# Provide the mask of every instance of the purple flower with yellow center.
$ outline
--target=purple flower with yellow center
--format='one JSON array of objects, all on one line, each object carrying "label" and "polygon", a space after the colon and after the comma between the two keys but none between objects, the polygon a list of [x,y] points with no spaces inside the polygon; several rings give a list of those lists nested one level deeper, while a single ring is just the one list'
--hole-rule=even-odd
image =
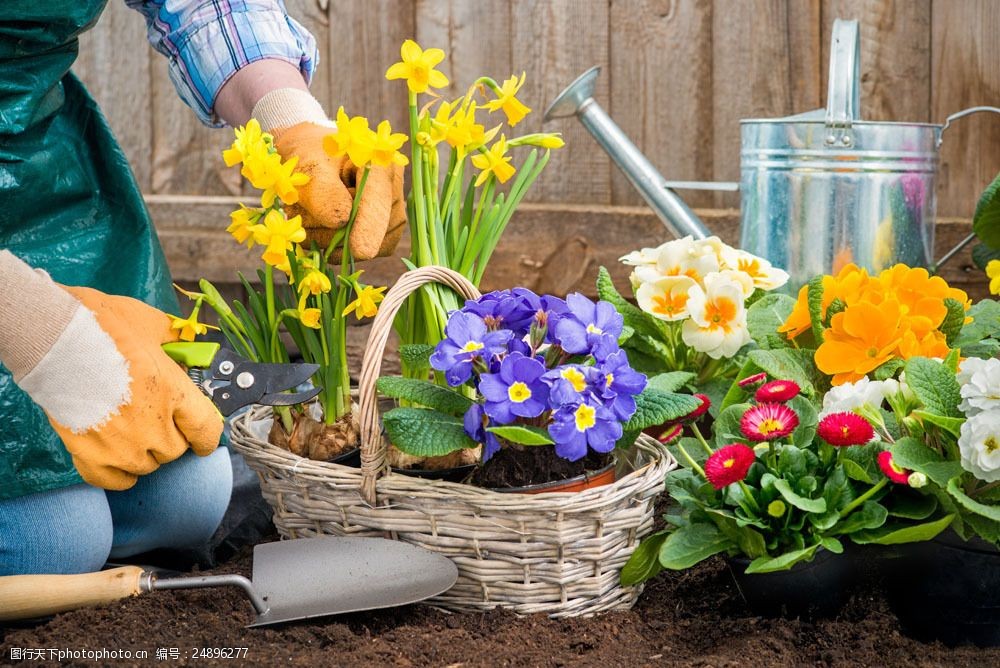
[{"label": "purple flower with yellow center", "polygon": [[473,314],[457,311],[452,313],[446,325],[446,338],[439,343],[430,358],[431,367],[439,371],[443,371],[450,386],[458,386],[470,379],[473,369],[473,361],[478,358],[488,361],[495,356],[506,352],[508,343],[512,337],[510,330],[488,331],[483,319]]},{"label": "purple flower with yellow center", "polygon": [[596,367],[572,364],[566,364],[546,372],[542,379],[550,388],[549,401],[551,408],[559,408],[564,405],[580,403],[586,396],[602,396],[606,386],[606,377]]},{"label": "purple flower with yellow center", "polygon": [[472,440],[483,445],[482,461],[488,461],[501,447],[497,437],[486,430],[488,419],[481,404],[475,403],[465,413],[463,422],[465,431]]},{"label": "purple flower with yellow center", "polygon": [[509,424],[519,417],[530,418],[537,417],[548,408],[549,387],[541,380],[546,371],[544,366],[539,360],[516,353],[511,353],[502,360],[499,373],[483,374],[480,378],[479,389],[486,401],[484,408],[490,419],[501,424]]},{"label": "purple flower with yellow center", "polygon": [[636,411],[636,404],[634,396],[640,394],[646,386],[647,380],[645,375],[635,371],[629,365],[626,353],[620,350],[609,356],[598,368],[605,378],[604,398],[611,401],[611,408],[619,420],[628,421]]},{"label": "purple flower with yellow center", "polygon": [[554,328],[555,340],[565,351],[575,354],[592,354],[600,362],[618,349],[617,341],[623,329],[623,318],[611,303],[603,301],[593,302],[582,294],[574,293],[567,296],[566,301],[568,312],[557,319]]},{"label": "purple flower with yellow center", "polygon": [[588,447],[599,453],[606,453],[611,451],[622,434],[622,426],[611,411],[591,396],[575,404],[566,404],[554,413],[552,422],[547,429],[555,444],[556,454],[570,461],[576,461],[586,456]]}]

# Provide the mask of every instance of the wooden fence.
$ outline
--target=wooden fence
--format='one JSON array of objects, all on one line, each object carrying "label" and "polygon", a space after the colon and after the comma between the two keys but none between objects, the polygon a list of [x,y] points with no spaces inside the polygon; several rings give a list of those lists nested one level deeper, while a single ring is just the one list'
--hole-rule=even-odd
[{"label": "wooden fence", "polygon": [[[323,58],[312,90],[330,112],[342,103],[350,113],[388,119],[403,127],[406,85],[383,79],[404,38],[415,37],[422,46],[441,46],[450,55],[443,68],[452,82],[448,96],[458,96],[480,73],[502,78],[525,70],[528,77],[521,96],[535,111],[518,129],[539,129],[543,108],[570,81],[593,64],[603,67],[595,96],[667,178],[679,180],[739,180],[739,119],[754,117],[779,117],[825,105],[829,43],[833,18],[857,18],[861,23],[863,118],[941,123],[949,113],[973,105],[1000,104],[1000,0],[459,0],[286,0],[289,12],[315,34]],[[231,281],[235,270],[256,267],[256,257],[238,250],[223,230],[241,189],[239,173],[225,168],[219,155],[232,134],[203,127],[178,99],[167,76],[166,61],[147,46],[142,17],[114,0],[96,27],[83,38],[76,69],[102,105],[128,155],[151,209],[176,277],[185,281],[201,276]],[[668,239],[666,232],[602,151],[576,121],[564,118],[545,127],[563,132],[568,146],[557,153],[515,219],[489,271],[485,287],[521,284],[562,293],[575,288],[591,292],[596,264],[614,265],[623,252]],[[1000,169],[1000,117],[982,114],[962,121],[945,136],[938,192],[939,250],[964,235],[979,192]],[[736,238],[738,200],[731,194],[685,192],[685,197],[731,243]],[[950,265],[946,278],[982,291],[981,273],[970,270],[967,255]],[[397,259],[372,264],[369,277],[389,282],[401,267]]]}]

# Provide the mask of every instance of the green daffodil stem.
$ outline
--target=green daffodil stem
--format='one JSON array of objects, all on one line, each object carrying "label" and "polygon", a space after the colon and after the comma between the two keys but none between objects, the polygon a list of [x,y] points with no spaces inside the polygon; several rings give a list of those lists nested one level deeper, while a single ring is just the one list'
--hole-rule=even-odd
[{"label": "green daffodil stem", "polygon": [[863,494],[855,499],[841,510],[841,517],[845,517],[856,508],[871,498],[883,488],[888,482],[888,478],[884,478]]},{"label": "green daffodil stem", "polygon": [[707,477],[703,469],[687,452],[681,443],[678,440],[677,448],[689,466],[691,468],[697,472],[701,477],[707,480]]},{"label": "green daffodil stem", "polygon": [[689,426],[697,439],[705,451],[708,455],[712,455],[714,452],[700,431],[696,423],[692,422]]}]

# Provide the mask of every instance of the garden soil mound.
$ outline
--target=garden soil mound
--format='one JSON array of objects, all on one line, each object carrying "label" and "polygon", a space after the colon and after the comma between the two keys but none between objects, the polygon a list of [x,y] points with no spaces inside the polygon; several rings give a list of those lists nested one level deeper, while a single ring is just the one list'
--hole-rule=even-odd
[{"label": "garden soil mound", "polygon": [[[112,649],[145,650],[150,658],[146,662],[80,660],[70,665],[95,666],[161,665],[428,666],[598,666],[602,668],[655,665],[702,666],[773,666],[838,665],[977,666],[1000,665],[1000,649],[947,648],[939,644],[922,644],[905,638],[876,586],[852,598],[837,620],[813,622],[763,619],[749,614],[722,559],[713,559],[685,573],[663,573],[650,583],[634,609],[587,619],[552,620],[540,615],[520,617],[500,610],[482,614],[450,614],[420,605],[252,630],[243,627],[253,619],[252,607],[238,591],[227,589],[157,592],[94,609],[63,613],[44,623],[18,628],[0,628],[0,665],[9,665],[12,648]],[[245,658],[226,660],[191,658],[191,649],[247,647]],[[219,572],[250,573],[250,552],[246,550]],[[181,658],[156,661],[156,650],[177,650]],[[46,665],[36,660],[19,665]]]}]

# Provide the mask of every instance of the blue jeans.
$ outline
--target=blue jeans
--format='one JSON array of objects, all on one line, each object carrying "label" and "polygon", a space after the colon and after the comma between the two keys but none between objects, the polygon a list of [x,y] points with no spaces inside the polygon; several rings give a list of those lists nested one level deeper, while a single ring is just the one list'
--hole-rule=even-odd
[{"label": "blue jeans", "polygon": [[159,548],[182,548],[196,546],[208,540],[219,526],[228,505],[232,488],[232,469],[227,448],[221,447],[207,457],[198,457],[191,452],[143,477],[131,489],[120,492],[107,491],[85,484],[0,501],[0,575],[41,573],[62,574],[84,573],[99,570],[109,558],[122,558]]}]

